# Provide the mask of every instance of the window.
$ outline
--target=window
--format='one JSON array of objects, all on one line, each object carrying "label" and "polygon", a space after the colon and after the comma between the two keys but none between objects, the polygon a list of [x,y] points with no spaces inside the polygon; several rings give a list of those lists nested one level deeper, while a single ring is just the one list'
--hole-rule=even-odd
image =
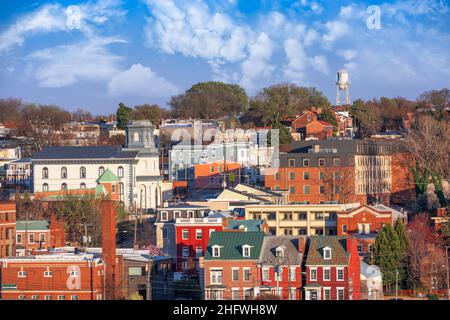
[{"label": "window", "polygon": [[44,277],[52,277],[52,271],[44,271]]},{"label": "window", "polygon": [[297,289],[295,288],[291,288],[290,295],[290,300],[297,300],[296,295]]},{"label": "window", "polygon": [[305,187],[304,185],[304,194],[310,194],[310,187],[306,185]]},{"label": "window", "polygon": [[250,281],[250,268],[243,268],[243,280],[246,281]]},{"label": "window", "polygon": [[182,265],[181,263],[182,267],[183,270],[189,269],[189,265],[188,261],[182,261]]},{"label": "window", "polygon": [[30,244],[34,244],[34,234],[32,233],[30,234],[28,234],[28,241]]},{"label": "window", "polygon": [[344,300],[345,298],[344,291],[345,293],[344,288],[337,288],[337,300]]},{"label": "window", "polygon": [[295,167],[295,159],[288,159],[288,166],[291,167]]},{"label": "window", "polygon": [[85,183],[81,183],[80,185],[80,189],[83,190],[87,189],[86,188],[86,184]]},{"label": "window", "polygon": [[317,269],[315,268],[310,268],[310,280],[312,281],[316,281],[317,279]]},{"label": "window", "polygon": [[70,273],[70,277],[78,277],[79,276],[79,272],[76,270],[71,270]]},{"label": "window", "polygon": [[62,167],[61,170],[61,177],[62,179],[66,179],[67,177],[67,169],[66,167]]},{"label": "window", "polygon": [[162,211],[161,214],[161,220],[164,221],[168,221],[168,212],[166,211]]},{"label": "window", "polygon": [[203,238],[202,230],[200,229],[196,229],[196,239],[199,240]]},{"label": "window", "polygon": [[241,248],[243,249],[242,255],[243,253],[243,257],[250,257],[250,246],[245,245]]},{"label": "window", "polygon": [[49,187],[47,183],[44,183],[42,187],[42,190],[45,192],[49,190]]},{"label": "window", "polygon": [[326,281],[330,281],[330,268],[324,268],[323,271],[323,280]]},{"label": "window", "polygon": [[105,170],[103,166],[99,167],[98,172],[100,177],[104,172]]},{"label": "window", "polygon": [[143,274],[143,268],[141,267],[129,267],[128,270],[128,275],[131,276],[142,276]]},{"label": "window", "polygon": [[197,258],[202,256],[203,254],[203,248],[201,246],[197,246],[195,250],[196,254],[196,256]]},{"label": "window", "polygon": [[337,280],[339,281],[343,281],[344,279],[344,269],[342,268],[337,268]]},{"label": "window", "polygon": [[299,220],[307,220],[307,213],[305,212],[300,212],[299,215]]},{"label": "window", "polygon": [[232,268],[232,280],[235,281],[239,281],[239,268]]},{"label": "window", "polygon": [[58,295],[58,300],[65,300],[65,296],[63,295]]},{"label": "window", "polygon": [[291,267],[290,269],[290,273],[289,275],[290,277],[290,281],[295,281],[296,279],[296,269],[295,267]]},{"label": "window", "polygon": [[282,281],[283,268],[282,266],[278,266],[277,268],[276,266],[275,273],[275,280]]},{"label": "window", "polygon": [[218,246],[213,246],[212,249],[212,256],[215,257],[220,257],[220,247]]},{"label": "window", "polygon": [[362,244],[358,244],[358,252],[361,253],[362,253],[363,249],[363,245]]},{"label": "window", "polygon": [[164,239],[168,239],[168,230],[165,228],[163,228],[162,231],[162,238]]},{"label": "window", "polygon": [[342,226],[342,232],[344,235],[347,231],[347,226],[348,225],[344,224]]},{"label": "window", "polygon": [[289,193],[291,194],[295,194],[295,186],[290,186],[289,189]]},{"label": "window", "polygon": [[331,259],[331,248],[324,248],[324,259],[328,260]]},{"label": "window", "polygon": [[215,170],[213,165],[211,166],[210,167],[210,173],[214,173]]},{"label": "window", "polygon": [[39,242],[45,242],[45,234],[44,233],[40,233],[39,236]]},{"label": "window", "polygon": [[309,165],[309,159],[303,159],[303,165],[304,167],[308,167]]},{"label": "window", "polygon": [[133,138],[134,142],[139,142],[140,140],[140,136],[139,132],[134,132]]},{"label": "window", "polygon": [[310,174],[309,176],[309,172],[304,172],[303,176],[304,180],[309,180]]},{"label": "window", "polygon": [[123,201],[124,201],[124,185],[121,181],[119,184],[119,192],[120,200]]},{"label": "window", "polygon": [[18,273],[18,277],[21,278],[25,278],[27,276],[27,272],[25,271],[19,271]]},{"label": "window", "polygon": [[239,288],[232,288],[232,300],[237,300],[241,299],[239,297]]},{"label": "window", "polygon": [[318,166],[321,167],[325,166],[325,159],[323,158],[319,158],[318,161]]},{"label": "window", "polygon": [[45,295],[44,298],[44,300],[52,300],[52,296],[50,295]]},{"label": "window", "polygon": [[319,185],[319,190],[320,194],[325,194],[325,186],[321,185],[320,187]]},{"label": "window", "polygon": [[213,285],[221,285],[222,283],[222,270],[220,269],[211,269],[210,274],[210,284]]},{"label": "window", "polygon": [[66,183],[62,183],[61,186],[61,190],[67,190],[67,184]]},{"label": "window", "polygon": [[185,257],[189,257],[189,247],[185,246],[183,247],[182,248],[182,256]]},{"label": "window", "polygon": [[325,288],[323,289],[324,291],[324,300],[331,300],[331,288]]},{"label": "window", "polygon": [[47,167],[44,167],[42,170],[42,178],[44,179],[48,179],[49,175],[49,172]]},{"label": "window", "polygon": [[25,295],[19,295],[18,298],[18,300],[25,300]]},{"label": "window", "polygon": [[78,296],[76,295],[72,295],[71,298],[71,300],[78,300]]},{"label": "window", "polygon": [[80,178],[82,179],[86,178],[86,168],[84,167],[80,167]]},{"label": "window", "polygon": [[340,166],[340,158],[333,158],[333,164],[335,167]]},{"label": "window", "polygon": [[295,180],[295,172],[290,172],[289,174],[289,178],[291,181]]},{"label": "window", "polygon": [[16,237],[16,242],[17,244],[21,244],[22,242],[22,234],[17,234]]},{"label": "window", "polygon": [[218,172],[220,173],[224,172],[223,171],[222,165],[219,165],[218,168]]},{"label": "window", "polygon": [[119,168],[118,166],[118,176],[119,178],[123,178],[124,176],[124,169],[121,165]]},{"label": "window", "polygon": [[278,171],[275,175],[275,180],[279,181],[281,178],[281,176],[279,172]]},{"label": "window", "polygon": [[189,230],[187,229],[182,229],[182,239],[184,240],[188,240],[189,238]]},{"label": "window", "polygon": [[270,270],[268,267],[266,267],[262,269],[262,281],[270,281],[270,272],[269,274]]},{"label": "window", "polygon": [[320,173],[319,171],[319,180],[324,180],[325,176],[325,174],[322,170]]},{"label": "window", "polygon": [[39,298],[39,296],[37,295],[32,295],[31,298],[31,300],[38,300]]}]

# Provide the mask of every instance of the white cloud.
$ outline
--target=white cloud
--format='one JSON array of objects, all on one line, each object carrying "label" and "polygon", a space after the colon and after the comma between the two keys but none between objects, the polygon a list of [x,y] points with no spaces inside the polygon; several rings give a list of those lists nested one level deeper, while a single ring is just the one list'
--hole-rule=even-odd
[{"label": "white cloud", "polygon": [[357,53],[357,51],[350,49],[347,49],[343,50],[338,50],[337,53],[338,55],[348,61],[352,60],[356,57]]},{"label": "white cloud", "polygon": [[160,98],[173,95],[179,92],[179,90],[176,86],[165,79],[159,76],[148,67],[143,66],[140,64],[133,64],[131,68],[116,75],[112,78],[108,85],[109,94],[114,97],[129,96],[134,96],[144,98]]},{"label": "white cloud", "polygon": [[350,29],[347,23],[342,21],[330,21],[325,24],[327,31],[327,32],[323,37],[324,41],[332,43],[349,33]]},{"label": "white cloud", "polygon": [[305,75],[305,70],[308,64],[308,58],[303,46],[298,40],[294,39],[287,39],[284,44],[284,48],[285,52],[288,62],[284,69],[284,74],[286,78],[297,83],[299,83],[304,79]]},{"label": "white cloud", "polygon": [[114,75],[120,71],[119,62],[123,59],[107,50],[107,44],[123,42],[123,40],[112,38],[97,38],[97,39],[70,45],[63,45],[51,48],[35,51],[28,56],[28,60],[32,62],[37,62],[34,74],[39,86],[56,88],[69,86],[80,81],[100,81],[108,80]]}]

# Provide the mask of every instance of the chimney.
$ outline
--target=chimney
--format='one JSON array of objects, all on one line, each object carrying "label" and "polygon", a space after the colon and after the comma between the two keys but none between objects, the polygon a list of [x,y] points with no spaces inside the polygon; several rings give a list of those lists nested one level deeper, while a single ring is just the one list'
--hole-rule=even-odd
[{"label": "chimney", "polygon": [[314,147],[314,153],[319,153],[320,151],[320,144],[315,144]]},{"label": "chimney", "polygon": [[304,253],[305,251],[306,237],[304,236],[300,236],[298,239],[298,250],[300,253]]},{"label": "chimney", "polygon": [[116,261],[116,223],[115,219],[116,215],[116,202],[111,200],[102,200],[101,208],[102,214],[102,256],[106,266],[105,275],[105,296],[106,300],[114,300],[117,298],[116,293],[118,281],[118,277]]}]

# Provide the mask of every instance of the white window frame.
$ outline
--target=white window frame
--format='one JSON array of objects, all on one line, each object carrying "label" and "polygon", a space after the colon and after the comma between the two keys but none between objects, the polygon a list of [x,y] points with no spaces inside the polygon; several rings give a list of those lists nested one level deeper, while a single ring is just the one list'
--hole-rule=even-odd
[{"label": "white window frame", "polygon": [[[203,239],[203,233],[202,229],[196,229],[196,240],[200,240]],[[200,234],[200,238],[199,236]]]},{"label": "white window frame", "polygon": [[215,245],[213,246],[212,247],[212,257],[220,257],[220,251],[221,247],[216,245]]},{"label": "white window frame", "polygon": [[[336,290],[336,300],[345,300],[345,288],[343,287],[337,287]],[[339,299],[339,292],[342,291],[343,295],[343,299]]]},{"label": "white window frame", "polygon": [[324,259],[326,260],[330,260],[332,257],[332,252],[331,248],[325,248],[323,249],[324,253]]},{"label": "white window frame", "polygon": [[[331,281],[331,268],[327,267],[324,267],[323,270],[323,281]],[[325,271],[328,271],[328,278],[325,277]]]},{"label": "white window frame", "polygon": [[[317,281],[317,268],[315,267],[310,267],[309,270],[309,280],[312,281]],[[312,274],[313,274],[312,271],[315,271],[315,276],[313,279]]]},{"label": "white window frame", "polygon": [[44,298],[44,300],[52,300],[52,296],[50,295],[45,295]]},{"label": "white window frame", "polygon": [[[17,244],[21,244],[22,242],[22,234],[18,233],[16,235],[16,242]],[[20,242],[19,240],[20,238]]]},{"label": "white window frame", "polygon": [[57,300],[65,300],[65,295],[58,295],[57,298]]},{"label": "white window frame", "polygon": [[52,271],[48,270],[44,271],[44,277],[47,278],[51,278],[53,275]]},{"label": "white window frame", "polygon": [[270,281],[270,267],[263,267],[262,270],[262,281]]},{"label": "white window frame", "polygon": [[[345,268],[341,267],[337,267],[336,270],[336,280],[339,281],[345,281]],[[339,275],[339,271],[342,271],[342,277],[340,280]]]},{"label": "white window frame", "polygon": [[199,246],[198,245],[195,249],[196,256],[197,258],[202,256],[203,254],[203,247]]},{"label": "white window frame", "polygon": [[242,248],[242,256],[247,258],[251,256],[251,246],[247,245],[243,245]]},{"label": "white window frame", "polygon": [[[251,269],[247,267],[242,268],[243,270],[243,281],[250,281],[251,275],[250,269],[251,271]],[[246,279],[246,271],[248,271],[248,279]]]},{"label": "white window frame", "polygon": [[[223,281],[223,269],[221,268],[214,268],[210,269],[210,284],[213,285],[221,285]],[[220,277],[221,281],[213,281],[213,279],[217,279],[220,278],[216,275],[220,273]],[[214,274],[217,276],[213,277],[213,275]]]},{"label": "white window frame", "polygon": [[26,278],[27,276],[27,271],[21,270],[19,271],[18,272],[18,278]]},{"label": "white window frame", "polygon": [[[182,229],[182,240],[188,240],[189,238],[189,229]],[[185,232],[187,233],[186,238],[185,236]]]},{"label": "white window frame", "polygon": [[[232,300],[240,300],[240,288],[232,288]],[[235,296],[237,293],[237,297]]]},{"label": "white window frame", "polygon": [[28,242],[29,244],[33,244],[35,243],[34,239],[35,241],[34,237],[34,233],[30,233],[29,235],[28,233]]},{"label": "white window frame", "polygon": [[182,257],[189,257],[189,246],[183,246],[182,249]]},{"label": "white window frame", "polygon": [[[232,270],[232,281],[239,281],[239,269],[241,268],[237,267],[233,267]],[[237,278],[237,279],[234,278],[235,272],[236,270]]]},{"label": "white window frame", "polygon": [[290,281],[296,281],[296,267],[290,267]]},{"label": "white window frame", "polygon": [[[331,287],[323,287],[323,300],[330,300],[332,299],[331,296],[332,298],[331,293]],[[326,292],[330,293],[329,294],[329,299],[326,299]]]},{"label": "white window frame", "polygon": [[71,270],[70,273],[70,277],[79,277],[79,272],[76,270]]}]

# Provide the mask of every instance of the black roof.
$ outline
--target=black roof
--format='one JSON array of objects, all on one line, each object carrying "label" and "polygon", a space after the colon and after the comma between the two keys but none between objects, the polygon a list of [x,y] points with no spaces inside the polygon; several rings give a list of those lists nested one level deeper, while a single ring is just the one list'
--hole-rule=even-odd
[{"label": "black roof", "polygon": [[120,147],[114,146],[94,146],[82,147],[64,146],[62,147],[49,147],[35,153],[31,158],[33,160],[42,160],[65,159],[100,159],[117,158],[128,159],[133,158],[137,155],[138,151],[132,151],[124,150]]}]

